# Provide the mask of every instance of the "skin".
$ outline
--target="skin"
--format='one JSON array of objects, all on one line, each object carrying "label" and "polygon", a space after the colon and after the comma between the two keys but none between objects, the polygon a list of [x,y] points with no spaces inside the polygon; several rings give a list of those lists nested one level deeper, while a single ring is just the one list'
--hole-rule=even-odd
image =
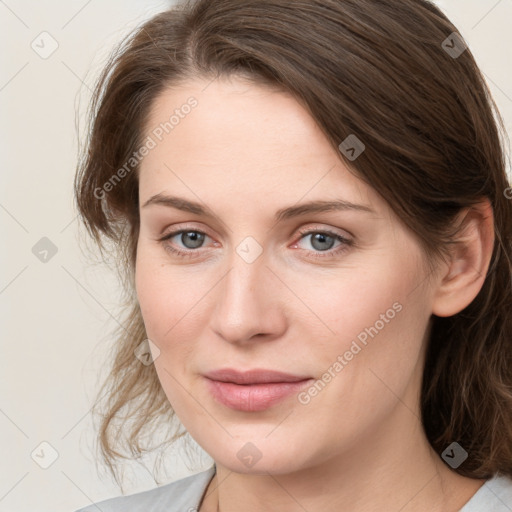
[{"label": "skin", "polygon": [[[471,302],[482,286],[493,244],[492,211],[487,201],[460,217],[466,227],[447,261],[439,262],[435,272],[430,274],[420,244],[379,195],[353,174],[344,159],[331,146],[308,112],[289,95],[233,77],[212,82],[198,78],[163,92],[153,104],[146,126],[146,136],[193,94],[199,104],[142,160],[140,172],[140,232],[136,268],[136,288],[148,336],[160,352],[154,363],[160,382],[175,412],[190,434],[216,462],[217,473],[209,486],[200,511],[332,511],[454,511],[463,506],[484,482],[454,473],[429,446],[420,422],[419,397],[425,347],[431,315],[450,316]],[[398,302],[403,308],[305,405],[294,395],[262,412],[238,412],[218,403],[208,391],[203,373],[220,368],[267,368],[319,379],[355,339]],[[273,216],[279,209],[311,201],[341,199],[369,207],[372,211],[333,211],[307,214],[276,222]],[[156,194],[170,194],[208,206],[215,216],[209,217],[158,204],[142,205]],[[331,239],[332,248],[321,251],[311,235],[328,229],[353,241],[350,246]],[[237,246],[249,236],[256,240],[263,252],[250,264],[236,252]],[[202,246],[194,248],[192,239],[178,235],[164,242],[158,239],[177,228],[207,233]],[[261,452],[261,459],[249,468],[236,455],[250,441]],[[183,257],[167,251],[168,246],[194,253],[194,257]]]}]

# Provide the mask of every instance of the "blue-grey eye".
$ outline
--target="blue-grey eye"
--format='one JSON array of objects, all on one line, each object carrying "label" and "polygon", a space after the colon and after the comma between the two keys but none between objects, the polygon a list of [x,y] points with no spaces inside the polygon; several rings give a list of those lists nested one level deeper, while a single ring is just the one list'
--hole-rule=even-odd
[{"label": "blue-grey eye", "polygon": [[307,235],[311,237],[311,244],[316,250],[320,251],[324,251],[328,250],[332,248],[335,242],[335,238],[324,233],[318,232]]},{"label": "blue-grey eye", "polygon": [[204,234],[196,231],[185,231],[181,233],[180,240],[184,247],[188,249],[194,249],[199,247],[203,244],[205,236]]}]

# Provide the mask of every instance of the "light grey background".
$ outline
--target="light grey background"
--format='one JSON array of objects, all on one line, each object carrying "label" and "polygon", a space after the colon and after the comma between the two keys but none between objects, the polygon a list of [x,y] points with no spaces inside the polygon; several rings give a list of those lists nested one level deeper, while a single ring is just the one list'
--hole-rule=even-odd
[{"label": "light grey background", "polygon": [[[83,115],[95,77],[113,45],[125,34],[146,18],[167,7],[173,2],[132,0],[102,2],[91,0],[32,2],[24,0],[0,0],[0,142],[1,154],[0,223],[3,248],[0,261],[1,383],[0,408],[0,451],[2,458],[0,477],[0,511],[70,512],[91,502],[120,494],[119,489],[95,461],[94,432],[89,412],[93,402],[105,362],[109,330],[114,326],[119,295],[115,276],[100,266],[90,266],[78,246],[76,214],[73,210],[72,189],[77,153],[76,111]],[[512,30],[512,0],[443,0],[438,2],[465,37],[486,77],[505,120],[508,133],[512,133]],[[128,467],[126,492],[134,492],[153,487],[154,482],[146,471],[134,464]],[[168,457],[169,481],[193,472],[184,462],[185,458],[179,447]],[[50,239],[58,252],[46,262],[41,262],[31,250],[44,237]],[[56,51],[45,60],[30,47],[34,40],[41,52],[50,50],[52,42],[49,36],[39,36],[46,30],[58,44]],[[53,452],[58,457],[46,470],[39,466],[50,462]],[[206,457],[202,467],[209,465]]]}]

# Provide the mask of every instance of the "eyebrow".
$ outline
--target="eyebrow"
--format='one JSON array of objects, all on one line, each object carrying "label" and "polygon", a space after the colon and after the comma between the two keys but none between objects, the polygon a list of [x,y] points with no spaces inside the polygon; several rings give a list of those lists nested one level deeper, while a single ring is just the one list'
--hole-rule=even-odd
[{"label": "eyebrow", "polygon": [[[373,209],[366,205],[357,204],[341,199],[335,200],[318,200],[291,206],[278,210],[275,215],[276,222],[312,213],[319,213],[333,211],[357,211],[375,213]],[[175,196],[170,196],[159,193],[151,197],[143,204],[142,208],[152,205],[159,205],[169,207],[188,212],[193,214],[216,218],[216,215],[207,207],[199,203]]]}]

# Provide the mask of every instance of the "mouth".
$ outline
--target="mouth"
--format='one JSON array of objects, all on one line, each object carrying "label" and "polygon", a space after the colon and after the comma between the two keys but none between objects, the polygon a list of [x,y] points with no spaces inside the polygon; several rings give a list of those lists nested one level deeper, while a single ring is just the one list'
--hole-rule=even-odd
[{"label": "mouth", "polygon": [[297,393],[315,379],[308,376],[291,374],[272,370],[258,369],[242,372],[231,369],[220,369],[208,373],[204,375],[209,390],[215,400],[231,409],[247,412],[254,412],[266,410],[289,396]]}]

